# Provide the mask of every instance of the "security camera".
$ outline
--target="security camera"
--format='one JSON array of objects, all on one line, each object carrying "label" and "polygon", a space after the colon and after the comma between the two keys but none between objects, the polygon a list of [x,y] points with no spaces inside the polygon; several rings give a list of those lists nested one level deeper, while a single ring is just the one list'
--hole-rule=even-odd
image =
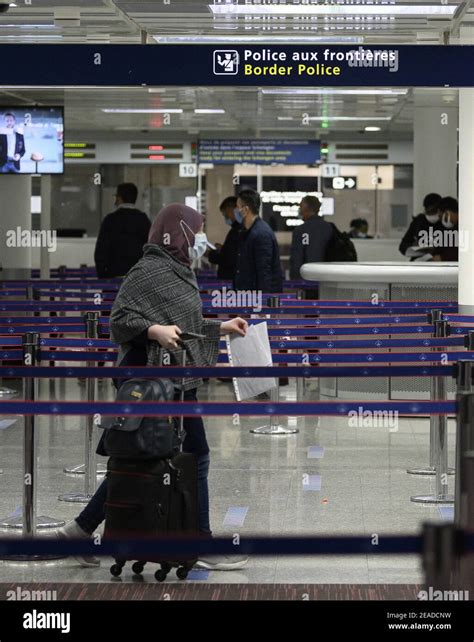
[{"label": "security camera", "polygon": [[5,13],[9,10],[10,6],[11,0],[0,0],[0,13]]}]

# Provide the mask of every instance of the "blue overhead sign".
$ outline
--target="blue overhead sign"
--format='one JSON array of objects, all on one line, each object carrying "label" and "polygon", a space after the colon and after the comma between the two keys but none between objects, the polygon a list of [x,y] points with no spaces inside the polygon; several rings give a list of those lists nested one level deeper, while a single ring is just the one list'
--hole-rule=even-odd
[{"label": "blue overhead sign", "polygon": [[240,164],[244,163],[255,164],[295,164],[312,165],[320,160],[320,142],[316,140],[203,140],[199,141],[198,154],[199,163],[226,164]]},{"label": "blue overhead sign", "polygon": [[174,86],[290,86],[322,87],[326,86],[407,87],[474,87],[474,47],[469,45],[453,46],[427,45],[290,45],[237,45],[224,48],[213,45],[132,45],[60,44],[36,44],[0,44],[0,59],[9,63],[3,65],[0,83],[7,86]]}]

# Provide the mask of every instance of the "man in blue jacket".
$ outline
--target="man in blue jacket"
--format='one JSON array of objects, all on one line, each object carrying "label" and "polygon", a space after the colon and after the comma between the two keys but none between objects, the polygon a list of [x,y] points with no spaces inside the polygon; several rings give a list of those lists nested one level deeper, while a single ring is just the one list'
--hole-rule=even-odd
[{"label": "man in blue jacket", "polygon": [[277,241],[275,234],[268,224],[259,217],[259,213],[261,200],[259,194],[253,190],[242,190],[238,195],[237,208],[242,219],[242,229],[240,233],[236,271],[234,279],[234,289],[239,290],[245,290],[260,291],[264,293],[278,293],[282,291],[283,283],[283,278]]}]

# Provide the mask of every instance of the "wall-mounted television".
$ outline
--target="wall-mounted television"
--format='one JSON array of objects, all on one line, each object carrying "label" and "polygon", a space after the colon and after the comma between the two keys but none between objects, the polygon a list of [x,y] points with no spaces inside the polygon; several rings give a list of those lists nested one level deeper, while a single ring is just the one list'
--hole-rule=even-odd
[{"label": "wall-mounted television", "polygon": [[0,174],[62,174],[64,170],[64,112],[62,107],[50,107],[0,106]]}]

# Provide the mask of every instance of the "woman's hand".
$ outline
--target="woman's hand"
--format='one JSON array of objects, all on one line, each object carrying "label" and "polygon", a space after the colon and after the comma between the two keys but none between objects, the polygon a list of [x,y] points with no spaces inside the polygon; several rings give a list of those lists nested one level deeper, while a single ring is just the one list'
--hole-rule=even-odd
[{"label": "woman's hand", "polygon": [[156,341],[164,348],[176,348],[180,347],[179,338],[182,332],[177,325],[169,326],[153,325],[148,328],[148,339]]},{"label": "woman's hand", "polygon": [[247,321],[239,317],[233,319],[226,321],[222,323],[220,328],[221,334],[230,334],[235,333],[245,337],[248,327]]}]

